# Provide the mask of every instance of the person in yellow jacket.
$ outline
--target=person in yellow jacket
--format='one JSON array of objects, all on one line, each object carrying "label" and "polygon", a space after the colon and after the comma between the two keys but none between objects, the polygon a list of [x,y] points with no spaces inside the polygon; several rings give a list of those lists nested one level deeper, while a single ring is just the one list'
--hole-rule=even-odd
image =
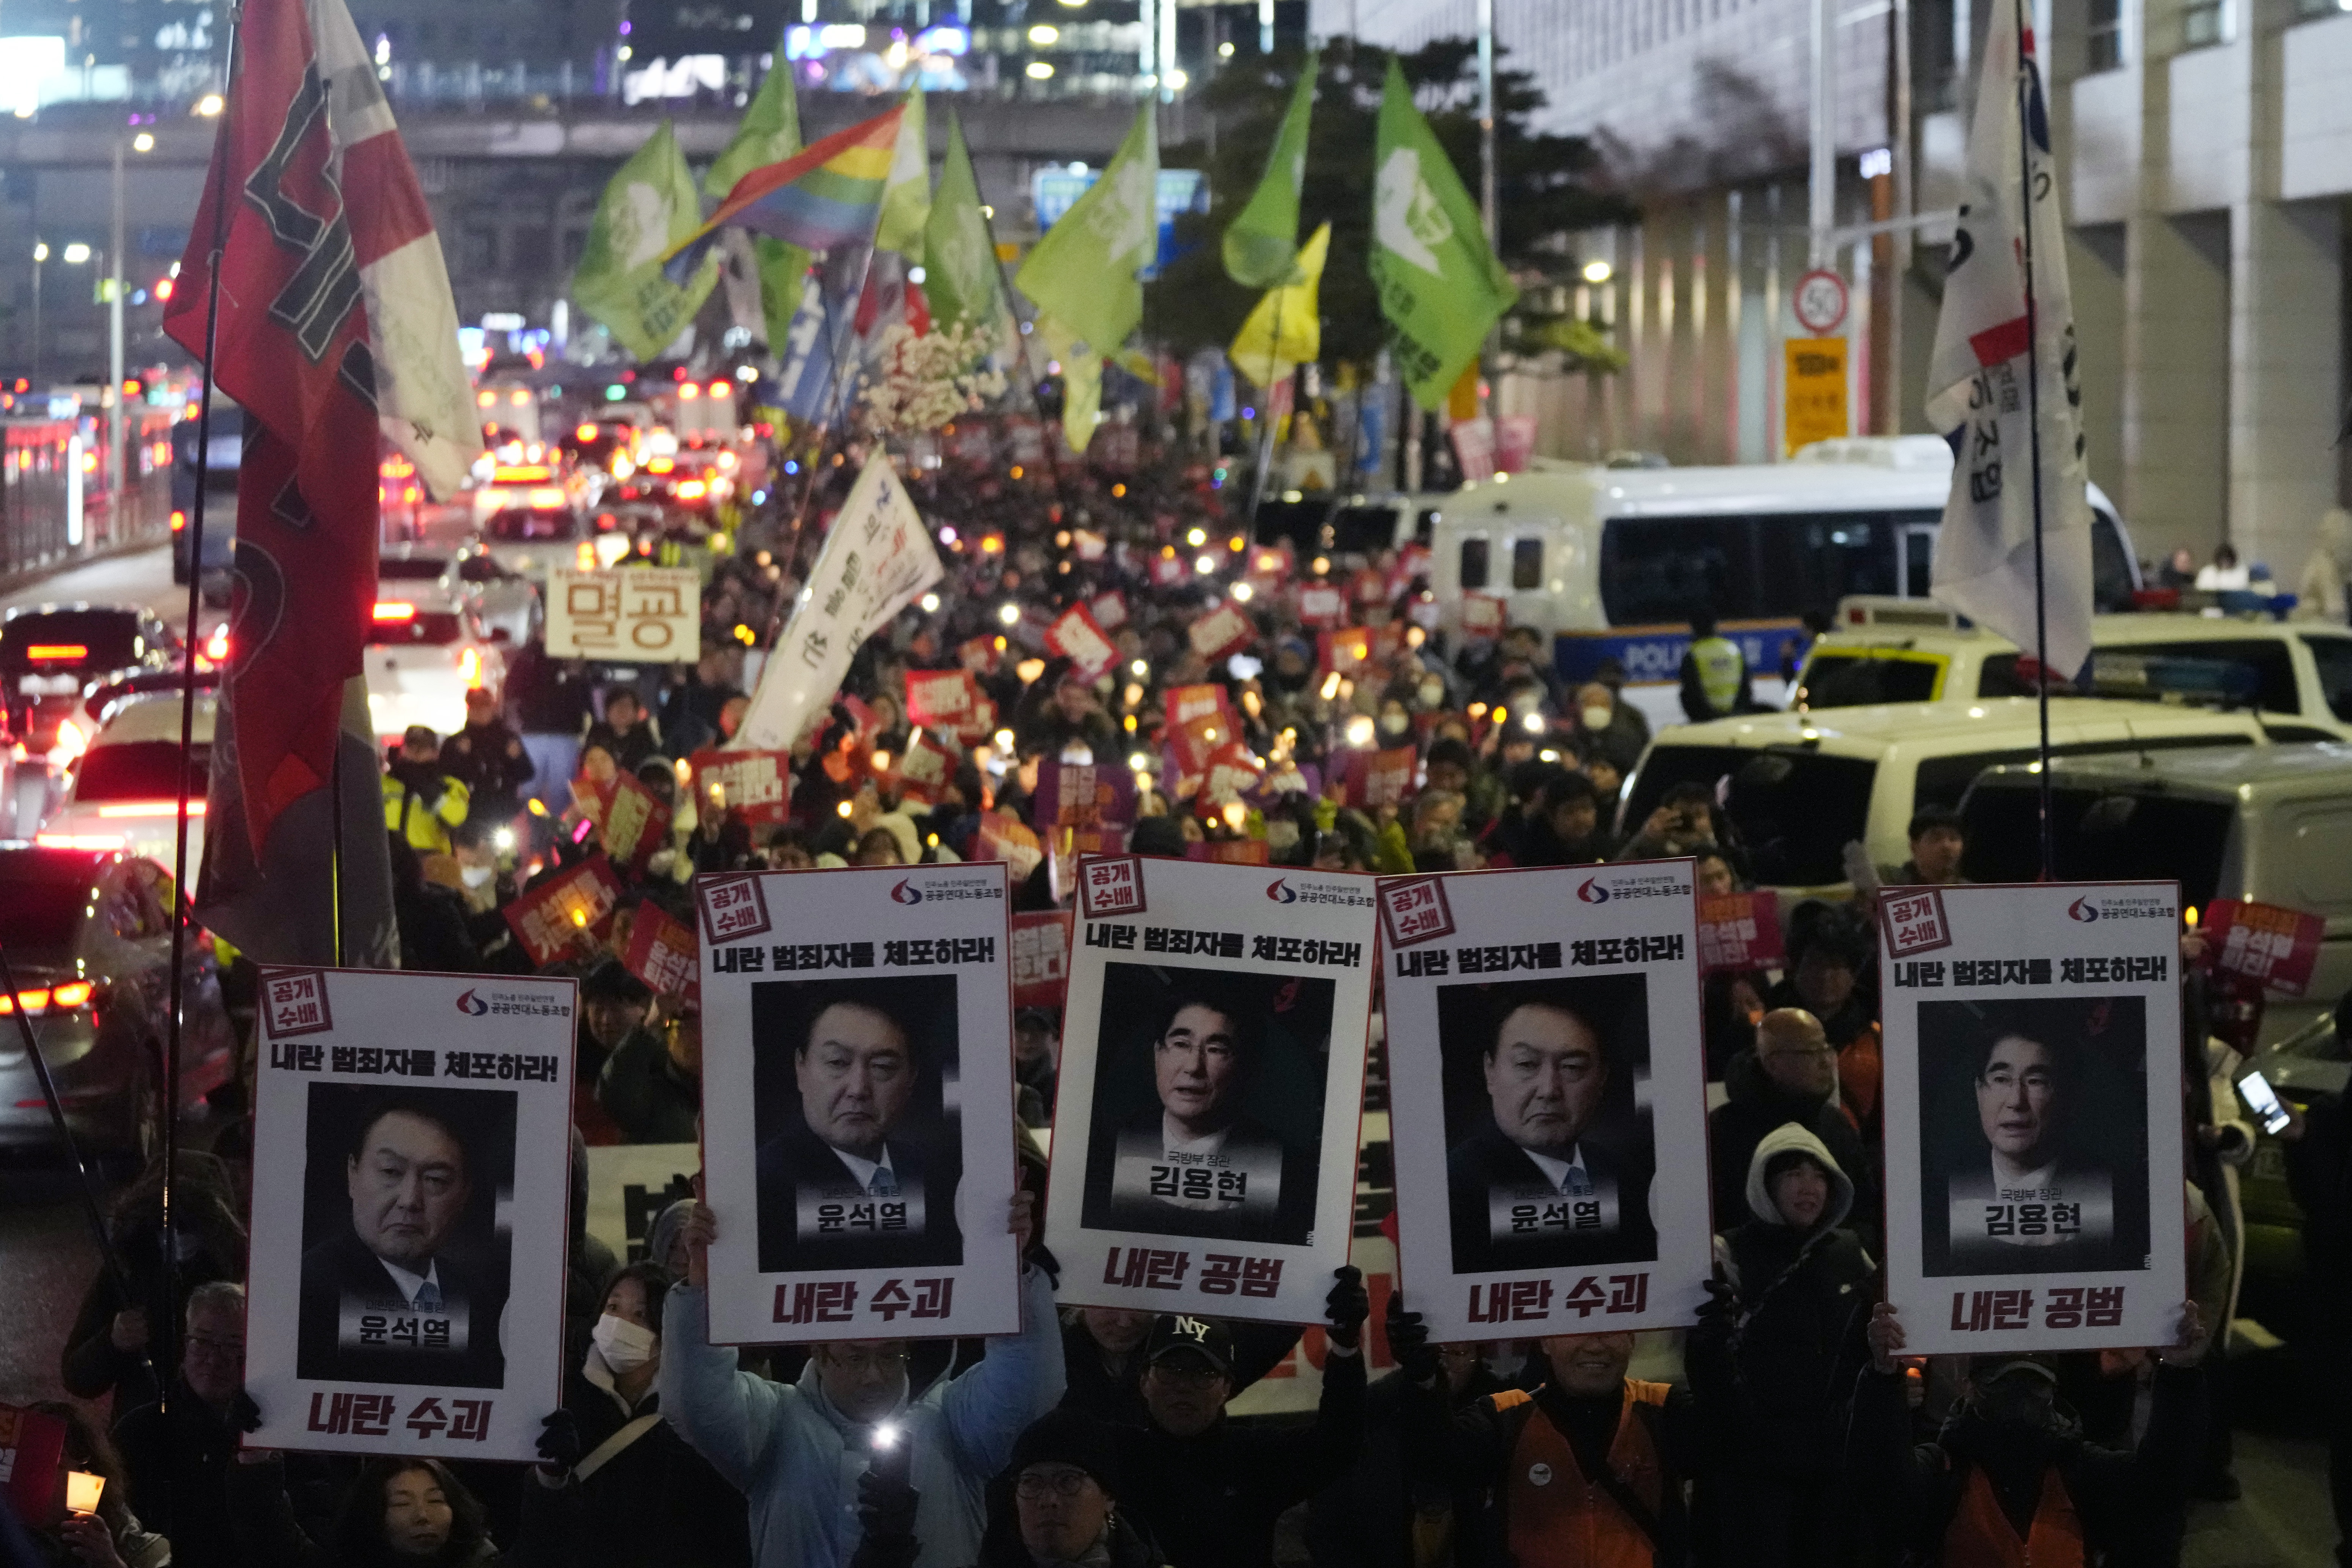
[{"label": "person in yellow jacket", "polygon": [[452,830],[465,823],[470,809],[470,795],[466,784],[444,772],[439,762],[440,736],[429,726],[412,725],[404,732],[402,744],[382,783],[385,828],[420,854],[453,854]]},{"label": "person in yellow jacket", "polygon": [[1752,710],[1750,674],[1744,654],[1738,642],[1718,634],[1717,618],[1712,609],[1701,606],[1691,614],[1691,641],[1678,669],[1681,703],[1688,721],[1697,723]]}]

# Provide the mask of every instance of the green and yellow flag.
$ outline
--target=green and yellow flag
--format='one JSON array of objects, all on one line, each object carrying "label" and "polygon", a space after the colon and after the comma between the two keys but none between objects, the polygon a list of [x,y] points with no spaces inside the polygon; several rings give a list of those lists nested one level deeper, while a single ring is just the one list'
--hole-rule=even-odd
[{"label": "green and yellow flag", "polygon": [[1222,239],[1223,258],[1228,275],[1247,288],[1270,289],[1295,280],[1293,269],[1299,252],[1297,239],[1311,112],[1320,58],[1310,54],[1296,87],[1264,174],[1245,206],[1228,226]]},{"label": "green and yellow flag", "polygon": [[[733,137],[706,174],[704,188],[712,198],[723,200],[744,173],[787,159],[802,149],[795,93],[789,67],[779,66],[764,78]],[[760,281],[768,342],[780,354],[803,293],[803,281],[811,259],[808,251],[768,236],[751,236]]]},{"label": "green and yellow flag", "polygon": [[682,287],[665,278],[661,258],[698,226],[702,215],[694,180],[667,120],[615,174],[600,199],[570,291],[582,307],[640,362],[656,360],[690,321],[719,279],[719,258],[709,256]]},{"label": "green and yellow flag", "polygon": [[1041,314],[1034,321],[1034,336],[1052,362],[1059,363],[1063,384],[1063,426],[1066,438],[1073,450],[1083,455],[1100,417],[1104,356],[1065,324],[1052,317]]},{"label": "green and yellow flag", "polygon": [[1235,368],[1254,384],[1264,388],[1292,374],[1298,365],[1319,359],[1319,283],[1329,248],[1330,226],[1327,221],[1298,251],[1293,274],[1297,281],[1266,291],[1245,321],[1230,347],[1229,355]]},{"label": "green and yellow flag", "polygon": [[919,264],[923,260],[925,229],[931,205],[925,105],[922,89],[918,86],[908,94],[881,204],[875,241],[877,250],[896,252]]},{"label": "green and yellow flag", "polygon": [[1517,299],[1517,290],[1486,243],[1478,208],[1416,106],[1397,63],[1391,58],[1378,121],[1374,170],[1373,237],[1369,266],[1391,331],[1391,348],[1402,377],[1422,408],[1438,408],[1451,385],[1476,358],[1487,332]]},{"label": "green and yellow flag", "polygon": [[1016,274],[1015,284],[1045,314],[1055,318],[1097,354],[1117,350],[1142,318],[1142,288],[1135,274],[1155,258],[1158,240],[1156,104],[1147,100],[1109,165],[1093,185],[1046,231]]},{"label": "green and yellow flag", "polygon": [[988,338],[992,350],[1010,349],[1016,337],[1015,326],[960,121],[951,109],[949,141],[937,189],[924,231],[925,295],[934,319],[944,324],[961,323]]}]

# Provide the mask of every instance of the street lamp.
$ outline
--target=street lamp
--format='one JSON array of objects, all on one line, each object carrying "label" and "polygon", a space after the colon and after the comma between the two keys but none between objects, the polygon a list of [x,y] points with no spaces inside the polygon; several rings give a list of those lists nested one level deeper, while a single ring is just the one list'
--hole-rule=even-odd
[{"label": "street lamp", "polygon": [[132,139],[132,151],[142,153],[150,152],[154,148],[154,138],[151,132],[141,132]]},{"label": "street lamp", "polygon": [[88,244],[80,242],[70,242],[64,247],[61,258],[66,264],[78,266],[89,262],[92,253],[91,248]]},{"label": "street lamp", "polygon": [[199,99],[194,107],[194,113],[201,117],[216,117],[222,113],[225,105],[222,96],[217,93],[207,93]]},{"label": "street lamp", "polygon": [[1613,275],[1613,268],[1611,263],[1604,259],[1596,258],[1586,263],[1581,270],[1581,276],[1587,283],[1597,286],[1608,282]]}]

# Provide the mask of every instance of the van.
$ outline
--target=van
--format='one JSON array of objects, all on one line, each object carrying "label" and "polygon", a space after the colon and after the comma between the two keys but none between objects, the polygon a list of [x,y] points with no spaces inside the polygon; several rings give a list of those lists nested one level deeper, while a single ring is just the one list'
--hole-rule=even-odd
[{"label": "van", "polygon": [[[2151,612],[2094,616],[2090,694],[2160,695],[2232,702],[2258,712],[2274,742],[2352,741],[2352,628],[2320,624]],[[2016,644],[1932,602],[1856,595],[1840,603],[1836,626],[1811,647],[1790,696],[1791,705],[1812,710],[1871,702],[1967,699],[2032,694],[2032,680],[2019,677]]]},{"label": "van", "polygon": [[[1693,607],[1706,604],[1747,656],[1759,700],[1776,705],[1783,699],[1782,664],[1801,652],[1801,616],[1859,594],[1926,602],[1932,550],[1950,485],[1951,458],[1940,437],[1909,437],[1816,444],[1786,464],[1628,469],[1538,460],[1529,471],[1465,487],[1447,499],[1432,528],[1432,583],[1444,627],[1459,637],[1467,594],[1501,596],[1511,621],[1551,635],[1558,674],[1570,684],[1589,679],[1612,658],[1627,671],[1627,695],[1656,726],[1682,721],[1676,682]],[[2101,609],[2129,610],[2139,579],[2129,540],[2105,495],[2091,487],[2097,600]]]},{"label": "van", "polygon": [[[1714,792],[1746,848],[1757,881],[1801,895],[1846,896],[1852,889],[1844,862],[1845,845],[1858,840],[1877,867],[1895,867],[1908,858],[1907,826],[1916,810],[1929,805],[1958,806],[1972,781],[1988,767],[2032,761],[2038,753],[2039,704],[2032,699],[2010,698],[1971,702],[1878,704],[1819,711],[1761,713],[1671,728],[1657,734],[1624,785],[1618,821],[1621,835],[1635,834],[1673,784],[1696,781]],[[2051,705],[2051,737],[2053,757],[2117,753],[2135,759],[2173,748],[2257,745],[2265,742],[2263,726],[2251,714],[2148,702],[2084,699]]]}]

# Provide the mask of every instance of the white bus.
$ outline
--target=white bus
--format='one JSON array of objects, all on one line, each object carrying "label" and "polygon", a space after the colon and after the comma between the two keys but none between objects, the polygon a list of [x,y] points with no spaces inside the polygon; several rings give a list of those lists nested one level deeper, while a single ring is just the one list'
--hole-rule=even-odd
[{"label": "white bus", "polygon": [[[1458,637],[1465,595],[1485,594],[1505,600],[1510,625],[1533,626],[1553,637],[1555,666],[1565,681],[1587,680],[1611,658],[1623,664],[1631,699],[1656,724],[1684,722],[1675,686],[1694,605],[1708,605],[1747,655],[1759,702],[1780,702],[1783,651],[1795,651],[1804,611],[1832,612],[1847,595],[1927,598],[1931,551],[1948,489],[1952,459],[1940,437],[1906,437],[1824,442],[1780,465],[1633,468],[1538,461],[1531,471],[1465,487],[1451,497],[1432,525],[1432,581],[1445,627]],[[2108,498],[2091,487],[2098,608],[2128,611],[2139,582],[2130,542]]]}]

